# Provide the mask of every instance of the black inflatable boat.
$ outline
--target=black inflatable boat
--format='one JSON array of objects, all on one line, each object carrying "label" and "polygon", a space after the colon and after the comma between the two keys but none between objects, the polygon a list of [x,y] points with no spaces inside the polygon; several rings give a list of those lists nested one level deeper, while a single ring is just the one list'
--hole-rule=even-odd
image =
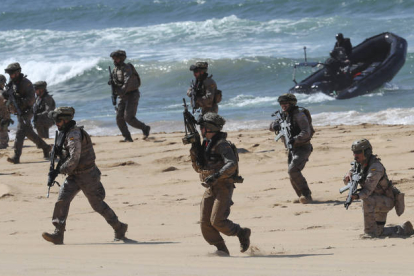
[{"label": "black inflatable boat", "polygon": [[[306,62],[306,47],[305,50],[305,63],[300,63],[295,65],[293,81],[297,84],[288,91],[291,93],[302,93],[309,94],[321,92],[338,99],[345,99],[354,97],[369,93],[380,87],[386,82],[391,81],[405,63],[407,48],[407,44],[406,40],[392,33],[386,32],[367,39],[365,41],[353,48],[351,56],[349,57],[350,63],[342,67],[335,77],[328,73],[327,63]],[[306,66],[314,67],[319,64],[322,64],[324,68],[320,69],[299,83],[295,81],[295,72],[297,67]]]}]

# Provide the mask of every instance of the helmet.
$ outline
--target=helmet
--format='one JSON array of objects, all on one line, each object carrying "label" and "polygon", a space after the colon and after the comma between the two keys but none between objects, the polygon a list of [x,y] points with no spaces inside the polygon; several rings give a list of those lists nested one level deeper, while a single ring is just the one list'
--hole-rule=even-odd
[{"label": "helmet", "polygon": [[354,141],[351,147],[351,149],[354,153],[360,151],[361,151],[365,154],[363,155],[368,158],[372,153],[372,147],[370,143],[367,139],[362,139]]},{"label": "helmet", "polygon": [[54,110],[49,112],[48,115],[48,117],[56,121],[59,119],[64,120],[72,120],[74,116],[75,112],[75,109],[72,107],[59,107]]},{"label": "helmet", "polygon": [[16,62],[17,63],[13,63],[9,64],[5,70],[6,73],[11,74],[9,73],[14,73],[16,71],[21,70],[21,68],[20,64]]},{"label": "helmet", "polygon": [[202,71],[206,72],[208,69],[208,63],[206,62],[196,62],[196,64],[195,65],[191,65],[190,67],[190,71]]},{"label": "helmet", "polygon": [[0,75],[0,84],[5,84],[7,81],[5,76],[1,74]]},{"label": "helmet", "polygon": [[39,82],[35,82],[33,85],[35,90],[38,89],[42,88],[46,89],[47,85],[47,82],[45,81],[37,81]]},{"label": "helmet", "polygon": [[339,40],[343,40],[344,38],[342,33],[338,33],[337,35],[336,33],[336,39]]},{"label": "helmet", "polygon": [[121,57],[121,59],[125,60],[127,56],[126,57],[126,52],[123,50],[115,50],[117,51],[113,51],[110,55],[111,58],[117,57]]},{"label": "helmet", "polygon": [[284,102],[286,102],[290,104],[295,105],[297,104],[297,99],[295,95],[291,93],[285,93],[287,94],[282,94],[282,95],[278,97],[278,101],[279,103]]},{"label": "helmet", "polygon": [[216,113],[211,112],[207,112],[209,113],[204,114],[202,118],[200,119],[199,123],[200,125],[209,129],[213,131],[214,132],[219,132],[223,127],[226,121],[225,120],[225,119]]}]

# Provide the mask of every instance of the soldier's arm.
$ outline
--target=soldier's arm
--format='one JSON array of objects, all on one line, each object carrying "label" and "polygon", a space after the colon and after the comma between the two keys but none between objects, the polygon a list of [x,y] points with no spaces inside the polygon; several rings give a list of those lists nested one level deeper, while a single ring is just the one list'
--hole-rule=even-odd
[{"label": "soldier's arm", "polygon": [[294,115],[297,123],[300,129],[301,130],[299,134],[294,137],[295,143],[303,143],[309,141],[311,133],[310,126],[310,124],[305,113],[303,112],[299,112]]},{"label": "soldier's arm", "polygon": [[213,106],[216,92],[217,90],[217,86],[214,80],[210,79],[206,79],[203,84],[206,91],[205,95],[201,97],[197,98],[197,101],[198,105],[202,106],[209,107]]},{"label": "soldier's arm", "polygon": [[54,99],[50,96],[49,96],[44,99],[45,101],[45,111],[37,115],[40,116],[43,118],[47,118],[49,112],[54,110],[55,108],[55,103]]},{"label": "soldier's arm", "polygon": [[232,177],[236,172],[237,168],[237,158],[233,151],[233,150],[230,145],[226,142],[223,142],[218,145],[217,144],[216,152],[222,156],[224,162],[224,166],[220,169],[219,174],[220,175],[218,179],[224,179]]},{"label": "soldier's arm", "polygon": [[66,148],[67,148],[69,154],[68,155],[69,157],[65,160],[60,169],[60,173],[67,174],[69,174],[74,171],[77,166],[78,166],[81,154],[81,137],[82,139],[81,131],[80,129],[76,129],[71,131],[67,134],[66,140],[67,144]]},{"label": "soldier's arm", "polygon": [[121,87],[120,88],[120,95],[125,95],[128,90],[127,89],[129,88],[131,80],[132,72],[133,74],[132,70],[129,65],[125,65],[124,67],[123,74],[124,81]]},{"label": "soldier's arm", "polygon": [[20,100],[22,104],[22,109],[31,108],[35,102],[35,92],[32,83],[29,81],[27,81],[22,84],[24,86],[22,92],[23,92],[20,96]]},{"label": "soldier's arm", "polygon": [[358,194],[360,199],[362,199],[366,198],[371,195],[373,191],[374,191],[380,180],[384,174],[384,168],[381,164],[377,163],[374,163],[374,164],[370,166],[368,170],[368,174],[364,183],[362,189]]}]

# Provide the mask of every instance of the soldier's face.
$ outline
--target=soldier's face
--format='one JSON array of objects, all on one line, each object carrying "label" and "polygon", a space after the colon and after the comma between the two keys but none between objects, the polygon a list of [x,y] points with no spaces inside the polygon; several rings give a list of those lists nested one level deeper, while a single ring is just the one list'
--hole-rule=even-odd
[{"label": "soldier's face", "polygon": [[16,71],[9,73],[10,78],[13,80],[15,80],[20,74],[20,72],[19,71]]},{"label": "soldier's face", "polygon": [[211,130],[203,126],[202,125],[200,129],[201,129],[202,136],[203,138],[207,138],[209,140],[216,134],[208,131],[212,131]]},{"label": "soldier's face", "polygon": [[362,150],[358,151],[355,151],[353,152],[354,160],[358,163],[362,164],[365,160],[365,158],[364,154]]},{"label": "soldier's face", "polygon": [[119,57],[113,57],[113,61],[114,65],[119,65],[121,62],[121,58]]},{"label": "soldier's face", "polygon": [[193,74],[196,79],[200,78],[202,75],[203,74],[202,71],[194,70],[194,73]]},{"label": "soldier's face", "polygon": [[44,90],[41,88],[37,89],[36,88],[35,92],[37,96],[41,97],[43,94]]},{"label": "soldier's face", "polygon": [[65,123],[65,121],[61,119],[57,119],[55,122],[56,126],[57,126],[59,131],[63,130]]},{"label": "soldier's face", "polygon": [[288,111],[288,110],[290,106],[290,104],[286,102],[280,102],[280,105],[283,111],[286,111],[284,112]]}]

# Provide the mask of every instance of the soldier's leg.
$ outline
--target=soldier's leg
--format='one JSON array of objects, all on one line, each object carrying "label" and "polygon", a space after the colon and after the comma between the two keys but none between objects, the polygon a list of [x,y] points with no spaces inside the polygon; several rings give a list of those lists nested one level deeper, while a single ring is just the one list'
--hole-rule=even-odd
[{"label": "soldier's leg", "polygon": [[212,209],[210,220],[212,226],[220,232],[228,236],[236,236],[240,229],[240,225],[234,223],[230,220],[228,218],[230,214],[230,208],[232,204],[233,206],[232,198],[234,187],[232,183],[220,183],[213,186],[213,191],[216,196]]},{"label": "soldier's leg", "polygon": [[370,196],[374,199],[375,205],[375,219],[377,226],[377,234],[378,236],[382,235],[387,236],[396,233],[396,227],[385,227],[388,212],[394,207],[394,203],[393,199],[390,198],[385,196],[377,195],[372,195],[374,196]]},{"label": "soldier's leg", "polygon": [[4,149],[8,147],[9,138],[8,131],[8,127],[6,126],[0,126],[0,149]]},{"label": "soldier's leg", "polygon": [[128,138],[132,137],[128,129],[125,119],[125,110],[127,99],[126,101],[126,98],[127,95],[122,98],[120,98],[117,111],[116,120],[118,127],[120,130],[123,136],[123,137]]},{"label": "soldier's leg", "polygon": [[139,121],[136,117],[137,110],[140,96],[140,94],[137,90],[136,92],[130,93],[128,95],[128,99],[126,104],[125,115],[125,121],[130,125],[135,128],[137,128],[143,130],[147,127],[146,126],[143,122]]},{"label": "soldier's leg", "polygon": [[10,162],[19,163],[20,157],[22,153],[22,151],[24,140],[26,135],[26,131],[25,124],[21,122],[23,121],[20,118],[18,121],[17,127],[14,144],[14,155],[12,158],[6,159]]},{"label": "soldier's leg", "polygon": [[68,176],[60,188],[57,202],[55,203],[55,207],[53,213],[52,222],[55,227],[63,232],[65,230],[66,222],[71,202],[76,195],[80,190],[80,188],[76,182],[74,176]]},{"label": "soldier's leg", "polygon": [[291,182],[293,187],[298,195],[298,197],[302,195],[306,197],[312,195],[306,180],[301,172],[304,168],[312,151],[312,147],[310,144],[304,146],[300,148],[294,149],[291,153],[291,161],[289,164],[288,171]]},{"label": "soldier's leg", "polygon": [[224,241],[219,232],[216,228],[212,226],[211,222],[211,218],[213,206],[215,201],[215,196],[214,196],[211,188],[205,190],[205,192],[202,199],[200,207],[200,225],[202,234],[204,238],[208,243],[212,245],[216,245],[224,243]]},{"label": "soldier's leg", "polygon": [[[50,148],[50,147],[33,129],[33,128],[30,123],[29,124],[25,124],[26,132],[26,137],[36,144],[37,147],[42,149],[45,150]],[[46,155],[45,157],[47,157]]]},{"label": "soldier's leg", "polygon": [[393,205],[393,200],[385,196],[372,195],[367,198],[363,199],[364,228],[364,233],[375,237],[379,236],[383,233],[385,224],[386,223],[387,213],[392,209]]},{"label": "soldier's leg", "polygon": [[101,173],[98,168],[94,168],[91,172],[89,172],[76,176],[79,180],[79,185],[87,198],[92,208],[101,215],[102,215],[105,219],[112,227],[116,228],[120,223],[115,213],[108,205],[104,200],[105,198],[105,190],[100,180]]}]

